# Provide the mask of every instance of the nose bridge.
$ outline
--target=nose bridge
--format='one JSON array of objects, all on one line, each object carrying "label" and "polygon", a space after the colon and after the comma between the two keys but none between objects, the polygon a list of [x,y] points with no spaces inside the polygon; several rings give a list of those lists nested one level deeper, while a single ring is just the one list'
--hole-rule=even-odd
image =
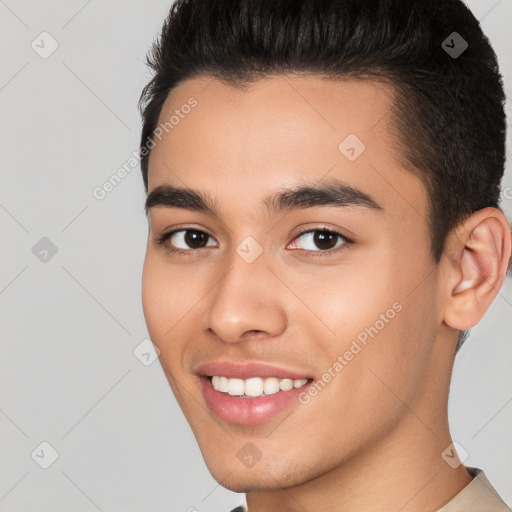
[{"label": "nose bridge", "polygon": [[212,292],[204,318],[204,330],[212,329],[223,342],[237,342],[242,340],[244,334],[248,331],[261,331],[273,336],[280,334],[286,327],[287,321],[284,308],[275,291],[275,284],[271,281],[276,279],[267,267],[268,262],[261,247],[257,247],[253,240],[245,239],[238,247],[234,248],[226,265],[226,272]]}]

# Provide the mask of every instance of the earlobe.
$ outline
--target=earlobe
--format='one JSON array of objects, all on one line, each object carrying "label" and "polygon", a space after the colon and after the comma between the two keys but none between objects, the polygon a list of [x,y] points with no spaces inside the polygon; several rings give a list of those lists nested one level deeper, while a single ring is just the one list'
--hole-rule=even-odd
[{"label": "earlobe", "polygon": [[493,208],[486,208],[472,214],[452,236],[452,244],[459,245],[459,250],[451,253],[459,256],[454,258],[450,268],[450,278],[447,282],[449,295],[445,308],[444,321],[447,325],[457,330],[467,330],[479,322],[494,300],[505,279],[511,250],[511,236],[508,222],[500,210]]}]

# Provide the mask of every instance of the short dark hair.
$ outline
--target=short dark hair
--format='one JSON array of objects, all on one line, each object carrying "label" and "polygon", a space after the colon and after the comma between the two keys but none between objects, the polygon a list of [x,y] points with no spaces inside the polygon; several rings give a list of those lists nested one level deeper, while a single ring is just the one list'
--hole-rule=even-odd
[{"label": "short dark hair", "polygon": [[[351,78],[373,79],[391,84],[395,95],[392,111],[397,145],[403,161],[425,184],[429,202],[429,219],[432,258],[436,263],[440,261],[447,235],[458,223],[474,212],[486,207],[499,208],[500,188],[505,162],[506,119],[504,108],[505,96],[495,54],[478,21],[461,0],[283,0],[176,0],[146,61],[155,74],[141,94],[140,105],[143,121],[141,148],[145,148],[158,124],[163,104],[173,88],[186,79],[208,75],[239,88],[259,79],[282,73],[304,73],[335,80]],[[141,165],[146,192],[148,188],[148,167],[150,155],[147,149],[141,156]],[[468,46],[460,56],[448,50],[461,48],[465,41]]]}]

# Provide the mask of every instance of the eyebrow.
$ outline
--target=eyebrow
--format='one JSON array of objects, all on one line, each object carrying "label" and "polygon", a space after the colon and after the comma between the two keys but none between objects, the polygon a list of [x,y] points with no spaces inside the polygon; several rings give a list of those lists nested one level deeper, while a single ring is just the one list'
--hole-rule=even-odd
[{"label": "eyebrow", "polygon": [[[321,206],[346,207],[352,206],[364,208],[378,212],[385,210],[370,195],[343,182],[336,179],[332,179],[321,183],[297,185],[291,188],[276,193],[264,199],[264,204],[269,214],[274,216],[291,211]],[[170,184],[165,184],[157,187],[148,194],[145,204],[146,215],[151,208],[159,207],[180,208],[200,212],[219,217],[218,211],[214,201],[209,195],[193,189],[177,187]]]}]

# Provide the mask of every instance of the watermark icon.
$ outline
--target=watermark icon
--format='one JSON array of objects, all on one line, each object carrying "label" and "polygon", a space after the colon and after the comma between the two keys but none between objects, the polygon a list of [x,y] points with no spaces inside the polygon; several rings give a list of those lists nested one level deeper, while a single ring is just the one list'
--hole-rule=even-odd
[{"label": "watermark icon", "polygon": [[353,162],[365,151],[366,147],[364,143],[354,134],[350,134],[338,145],[338,149],[349,161]]},{"label": "watermark icon", "polygon": [[262,458],[262,454],[260,450],[251,442],[247,442],[237,453],[237,457],[243,464],[249,468],[251,468]]},{"label": "watermark icon", "polygon": [[152,342],[149,338],[145,338],[133,351],[134,356],[146,367],[151,365],[160,355],[160,351],[158,347],[152,343]]},{"label": "watermark icon", "polygon": [[253,262],[262,254],[263,250],[262,246],[251,236],[248,236],[237,246],[236,251],[239,255],[245,261],[249,264]]},{"label": "watermark icon", "polygon": [[451,58],[456,59],[466,50],[469,46],[467,42],[460,34],[456,32],[452,32],[442,43],[442,47],[448,54]]},{"label": "watermark icon", "polygon": [[52,35],[45,31],[42,31],[31,43],[31,48],[43,59],[47,59],[58,49],[59,45],[56,39]]},{"label": "watermark icon", "polygon": [[336,361],[322,374],[321,378],[310,385],[307,389],[298,395],[298,399],[301,404],[306,405],[324,389],[329,382],[347,366],[362,349],[368,345],[369,338],[373,339],[383,330],[386,325],[390,323],[403,308],[399,302],[395,302],[385,313],[381,313],[378,320],[371,326],[366,328],[357,335],[356,339],[353,339],[349,348],[342,355],[338,355]]},{"label": "watermark icon", "polygon": [[139,151],[133,151],[131,156],[101,185],[94,187],[92,191],[93,197],[98,200],[102,200],[120,184],[132,171],[139,166],[142,158],[146,157],[149,153],[156,145],[156,140],[160,141],[165,133],[168,133],[176,127],[191,111],[198,103],[196,99],[192,97],[178,109],[175,109],[174,114],[171,115],[167,121],[158,125],[153,132],[152,136],[148,138],[145,144],[141,147]]},{"label": "watermark icon", "polygon": [[31,456],[35,463],[39,465],[43,469],[48,469],[57,459],[59,455],[57,451],[49,442],[43,441],[32,451]]},{"label": "watermark icon", "polygon": [[469,454],[459,442],[454,441],[442,452],[441,456],[445,461],[451,468],[456,469],[460,466],[465,462],[469,456]]},{"label": "watermark icon", "polygon": [[502,194],[503,198],[507,200],[512,200],[512,187],[510,186],[503,188]]},{"label": "watermark icon", "polygon": [[42,237],[32,248],[32,252],[42,263],[46,263],[50,261],[57,252],[58,250],[57,246],[47,237]]}]

